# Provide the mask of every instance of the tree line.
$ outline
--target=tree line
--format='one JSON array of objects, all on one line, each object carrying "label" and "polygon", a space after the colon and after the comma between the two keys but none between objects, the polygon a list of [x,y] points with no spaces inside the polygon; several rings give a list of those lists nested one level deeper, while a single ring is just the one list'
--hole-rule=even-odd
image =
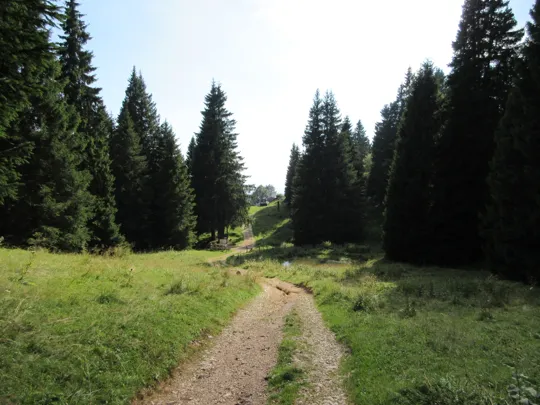
[{"label": "tree line", "polygon": [[539,279],[540,254],[540,0],[536,1],[531,13],[532,21],[527,24],[527,36],[520,30],[507,0],[465,0],[448,77],[430,62],[425,62],[417,72],[408,71],[395,100],[381,110],[381,120],[376,125],[371,151],[371,166],[366,182],[362,183],[358,167],[354,171],[354,143],[347,134],[347,126],[340,129],[338,112],[331,92],[322,100],[316,94],[303,140],[303,151],[293,146],[287,176],[286,198],[291,208],[296,243],[317,243],[323,241],[353,241],[361,238],[366,204],[383,212],[383,248],[388,258],[417,264],[464,265],[486,261],[491,270],[510,278],[533,282]]},{"label": "tree line", "polygon": [[[142,75],[133,68],[119,115],[114,120],[107,111],[97,86],[92,52],[85,48],[90,36],[76,0],[68,0],[62,8],[47,0],[16,0],[0,4],[0,175],[0,233],[4,243],[14,246],[35,245],[61,251],[101,250],[127,243],[139,251],[169,248],[183,249],[192,245],[198,233],[224,234],[224,229],[234,222],[242,221],[248,210],[242,159],[237,150],[235,123],[225,106],[226,96],[220,85],[213,83],[205,101],[201,125],[190,146],[187,157],[183,157],[170,124],[161,120]],[[51,42],[51,30],[58,26],[62,32],[58,43]]]}]

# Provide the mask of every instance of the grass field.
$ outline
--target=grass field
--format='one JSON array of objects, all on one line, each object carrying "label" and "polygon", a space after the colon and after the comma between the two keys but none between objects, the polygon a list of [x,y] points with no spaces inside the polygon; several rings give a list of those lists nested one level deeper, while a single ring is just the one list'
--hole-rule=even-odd
[{"label": "grass field", "polygon": [[284,242],[290,242],[292,239],[292,230],[286,204],[281,201],[279,211],[277,202],[273,202],[266,207],[251,207],[249,212],[251,219],[254,236],[258,246],[279,246]]},{"label": "grass field", "polygon": [[224,254],[194,251],[147,254],[128,254],[122,257],[102,257],[0,249],[0,404],[126,404],[143,387],[150,386],[167,376],[170,370],[194,348],[192,342],[218,332],[236,310],[258,291],[258,287],[250,277],[231,276],[223,270],[209,266],[205,260]]}]

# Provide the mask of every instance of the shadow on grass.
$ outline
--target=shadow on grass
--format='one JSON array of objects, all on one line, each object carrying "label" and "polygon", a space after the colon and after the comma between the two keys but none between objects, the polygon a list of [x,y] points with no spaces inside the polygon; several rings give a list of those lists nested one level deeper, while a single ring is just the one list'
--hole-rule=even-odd
[{"label": "shadow on grass", "polygon": [[364,245],[333,245],[329,243],[313,246],[308,245],[302,246],[295,246],[284,242],[280,247],[262,246],[256,247],[248,253],[239,255],[230,256],[227,260],[228,264],[237,266],[250,261],[274,260],[281,261],[291,261],[295,259],[312,259],[322,264],[335,262],[346,263],[362,263],[367,261],[376,257],[376,253],[371,247]]}]

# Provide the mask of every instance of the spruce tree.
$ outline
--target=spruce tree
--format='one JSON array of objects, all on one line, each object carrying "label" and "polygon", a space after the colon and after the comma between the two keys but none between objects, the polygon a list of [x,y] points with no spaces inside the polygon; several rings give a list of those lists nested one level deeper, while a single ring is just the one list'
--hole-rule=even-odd
[{"label": "spruce tree", "polygon": [[325,144],[323,134],[323,101],[320,96],[319,90],[317,90],[309,113],[309,117],[303,138],[304,153],[300,157],[293,184],[294,193],[292,203],[292,213],[294,237],[295,244],[299,245],[320,242],[325,240],[323,229],[324,224],[323,187],[324,154]]},{"label": "spruce tree", "polygon": [[288,166],[285,185],[285,202],[289,205],[292,201],[294,193],[294,179],[296,175],[297,166],[300,158],[300,151],[296,144],[293,144],[290,155],[289,165]]},{"label": "spruce tree", "polygon": [[481,257],[481,239],[479,233],[479,219],[483,212],[488,199],[486,180],[494,148],[494,132],[502,116],[514,73],[518,44],[522,37],[522,30],[515,30],[516,22],[506,0],[466,0],[456,40],[453,44],[454,54],[448,79],[447,121],[437,145],[434,169],[433,194],[433,207],[430,214],[432,221],[429,253],[432,261],[441,264],[456,264],[469,263]]},{"label": "spruce tree", "polygon": [[413,78],[412,70],[409,68],[405,77],[404,83],[400,85],[396,100],[389,105],[385,105],[381,112],[382,120],[376,124],[375,133],[371,150],[372,154],[372,164],[367,183],[367,194],[370,198],[373,205],[382,209],[386,193],[390,168],[392,163],[395,149],[395,144],[399,125],[411,87]]},{"label": "spruce tree", "polygon": [[245,184],[246,178],[243,174],[244,168],[243,160],[237,150],[237,135],[235,131],[236,122],[225,106],[227,99],[226,95],[221,86],[213,82],[210,91],[205,98],[205,107],[199,131],[196,135],[196,145],[191,158],[192,172],[192,184],[195,191],[196,199],[197,229],[199,233],[209,232],[213,237],[224,238],[226,229],[232,224],[241,224],[247,217],[248,203]]},{"label": "spruce tree", "polygon": [[8,129],[18,118],[23,111],[28,111],[33,98],[37,96],[47,88],[49,82],[42,82],[43,74],[49,67],[50,60],[53,53],[53,47],[49,40],[48,30],[55,22],[59,15],[58,7],[52,2],[45,0],[16,0],[14,1],[2,1],[0,5],[0,205],[8,199],[12,201],[16,199],[21,176],[18,167],[29,160],[32,152],[32,143],[13,133],[7,134]]},{"label": "spruce tree", "polygon": [[137,248],[142,248],[146,239],[145,230],[148,217],[143,215],[147,214],[147,204],[148,200],[145,195],[148,182],[147,167],[146,159],[143,154],[139,136],[135,131],[133,121],[127,108],[123,108],[118,118],[117,126],[110,141],[110,150],[112,162],[112,170],[115,181],[115,198],[118,209],[117,218],[122,234]]},{"label": "spruce tree", "polygon": [[425,63],[415,77],[398,132],[394,157],[390,173],[385,206],[386,206],[383,230],[383,247],[388,258],[395,260],[420,263],[425,260],[424,253],[426,244],[428,222],[427,217],[430,204],[430,185],[432,169],[432,159],[434,142],[440,127],[439,110],[440,106],[439,91],[432,63]]},{"label": "spruce tree", "polygon": [[90,38],[78,9],[79,5],[75,0],[67,0],[66,5],[66,15],[62,25],[64,33],[60,46],[59,57],[62,68],[62,78],[65,83],[65,94],[67,102],[75,108],[79,116],[80,122],[77,130],[83,141],[83,168],[89,171],[92,176],[90,191],[92,195],[91,205],[92,213],[89,223],[89,228],[92,236],[89,247],[107,247],[119,243],[122,239],[119,233],[119,228],[115,221],[116,205],[114,198],[114,180],[112,176],[108,142],[112,134],[113,125],[105,110],[102,100],[99,95],[100,89],[92,86],[96,80],[94,73],[95,69],[92,65],[92,53],[84,49]]},{"label": "spruce tree", "polygon": [[143,152],[148,160],[149,170],[152,170],[152,154],[157,145],[160,129],[159,117],[155,103],[153,102],[151,94],[148,93],[146,84],[140,72],[138,75],[134,66],[132,72],[126,91],[125,102],[122,108],[127,108],[133,121],[134,128],[135,132],[139,135]]},{"label": "spruce tree", "polygon": [[152,174],[152,185],[155,196],[160,196],[152,201],[149,221],[152,227],[151,232],[152,238],[150,242],[150,247],[156,249],[168,248],[183,249],[191,246],[194,240],[194,229],[196,219],[194,215],[194,198],[186,165],[176,142],[174,133],[170,125],[166,122],[160,126],[160,135],[155,149],[157,171]]},{"label": "spruce tree", "polygon": [[[322,118],[325,147],[325,163],[323,172],[324,218],[322,230],[326,236],[326,240],[338,243],[358,241],[362,236],[363,208],[362,181],[355,166],[355,158],[351,132],[353,127],[347,118],[340,126],[340,113],[333,93],[327,92],[324,97]],[[363,171],[363,165],[359,171]]]},{"label": "spruce tree", "polygon": [[540,1],[537,0],[531,12],[532,22],[528,23],[527,29],[529,34],[523,50],[524,59],[517,67],[518,77],[509,98],[505,114],[501,121],[495,136],[495,151],[488,180],[490,198],[487,211],[483,219],[483,234],[486,240],[484,248],[489,266],[492,270],[509,278],[536,283],[540,278],[540,199],[540,98]]},{"label": "spruce tree", "polygon": [[385,105],[381,111],[382,120],[375,125],[375,133],[371,150],[372,154],[372,165],[367,182],[367,194],[370,198],[373,205],[377,207],[382,207],[386,192],[389,172],[393,157],[394,151],[395,141],[397,134],[397,128],[398,106],[395,102],[389,105]]},{"label": "spruce tree", "polygon": [[193,158],[195,151],[196,146],[196,142],[195,137],[192,137],[188,146],[187,152],[186,155],[186,165],[188,169],[188,172],[191,178],[193,167]]},{"label": "spruce tree", "polygon": [[311,244],[329,241],[339,243],[358,240],[362,237],[363,203],[362,185],[353,164],[351,138],[350,130],[343,131],[339,110],[333,94],[328,91],[323,100],[317,90],[311,110],[303,141],[305,151],[299,162],[294,183],[293,204],[293,224],[295,244]]},{"label": "spruce tree", "polygon": [[20,182],[17,192],[18,198],[16,202],[10,201],[2,207],[0,215],[0,231],[6,238],[7,242],[16,245],[33,244],[56,250],[71,251],[79,251],[87,245],[89,238],[87,226],[89,214],[88,209],[90,174],[79,169],[82,162],[81,148],[85,144],[75,130],[78,124],[76,111],[64,101],[62,83],[59,79],[60,67],[52,54],[47,62],[47,68],[40,73],[41,93],[31,99],[30,105],[21,111],[20,118],[12,123],[7,131],[9,138],[16,141],[19,145],[28,145],[32,153],[25,163],[19,167]]},{"label": "spruce tree", "polygon": [[366,134],[366,131],[360,119],[356,125],[355,129],[352,133],[353,141],[358,154],[359,154],[359,159],[364,163],[366,158],[371,151],[371,144],[369,139]]},{"label": "spruce tree", "polygon": [[[154,227],[151,222],[154,215],[152,209],[155,199],[162,198],[155,194],[152,186],[153,180],[159,171],[160,157],[158,151],[161,136],[159,118],[155,104],[152,100],[152,96],[148,92],[142,75],[133,68],[128,84],[118,120],[120,142],[130,142],[130,148],[124,152],[115,151],[113,155],[120,153],[126,154],[120,162],[137,160],[132,166],[128,165],[124,168],[115,168],[116,173],[124,170],[137,172],[139,177],[135,178],[134,173],[116,179],[117,187],[118,222],[121,226],[122,231],[130,242],[139,250],[145,250],[155,247],[153,231]],[[127,190],[127,194],[123,195],[118,189]],[[134,184],[122,184],[123,181],[134,182]],[[137,194],[137,197],[133,199],[133,194]]]}]

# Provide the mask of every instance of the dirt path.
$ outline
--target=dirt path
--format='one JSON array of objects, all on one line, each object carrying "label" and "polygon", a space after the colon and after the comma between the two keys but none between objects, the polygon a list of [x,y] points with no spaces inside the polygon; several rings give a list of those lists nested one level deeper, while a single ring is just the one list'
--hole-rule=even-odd
[{"label": "dirt path", "polygon": [[[333,335],[325,326],[311,295],[291,284],[275,279],[261,279],[260,283],[264,291],[246,307],[238,312],[232,321],[204,352],[191,361],[180,366],[169,380],[164,382],[157,390],[141,399],[133,401],[132,405],[210,405],[214,404],[237,405],[265,405],[267,400],[267,376],[276,363],[278,348],[282,339],[282,330],[285,316],[294,307],[300,317],[302,326],[301,345],[302,349],[295,360],[307,373],[308,386],[300,394],[297,404],[314,405],[346,405],[347,401],[341,385],[338,369],[343,351]],[[227,255],[239,253],[254,246],[253,234],[250,226],[244,231],[244,242]],[[237,270],[241,275],[245,274],[245,270]]]},{"label": "dirt path", "polygon": [[342,346],[337,342],[333,333],[326,328],[321,315],[316,307],[312,296],[307,294],[301,294],[295,304],[295,309],[302,321],[302,333],[300,340],[301,351],[298,355],[297,361],[301,367],[307,371],[307,387],[301,391],[296,405],[344,405],[348,403],[347,398],[343,389],[339,373],[339,365],[344,352]]},{"label": "dirt path", "polygon": [[179,368],[173,377],[162,385],[159,390],[147,398],[133,402],[134,405],[174,405],[178,404],[201,405],[220,404],[237,405],[247,405],[266,404],[266,377],[276,363],[278,347],[282,337],[283,318],[303,291],[289,284],[271,280],[262,282],[263,292],[245,308],[239,311],[231,323],[215,341],[213,345],[204,352],[200,360]]}]

